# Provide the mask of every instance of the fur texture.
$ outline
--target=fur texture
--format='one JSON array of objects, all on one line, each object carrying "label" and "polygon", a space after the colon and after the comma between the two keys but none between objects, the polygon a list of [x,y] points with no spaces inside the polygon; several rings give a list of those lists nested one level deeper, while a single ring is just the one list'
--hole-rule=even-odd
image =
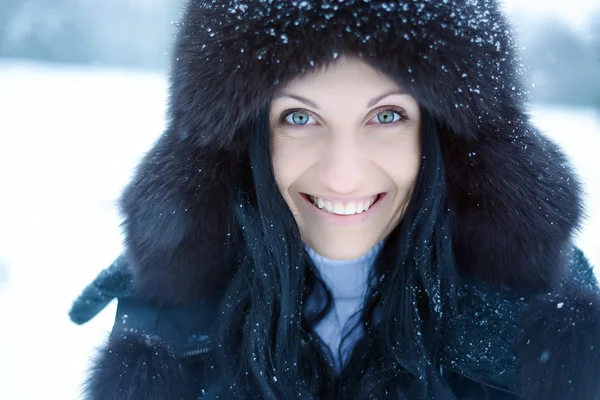
[{"label": "fur texture", "polygon": [[559,148],[532,126],[525,111],[525,97],[510,29],[495,0],[413,1],[365,1],[359,0],[295,2],[291,1],[221,0],[210,2],[191,0],[184,14],[173,58],[168,129],[143,160],[121,200],[129,259],[133,265],[141,293],[163,303],[177,303],[211,294],[227,276],[227,265],[233,265],[236,231],[228,199],[240,173],[246,168],[245,122],[267,107],[276,88],[303,73],[327,64],[344,54],[358,56],[392,77],[431,112],[442,128],[449,197],[457,214],[454,247],[460,268],[490,281],[526,291],[546,291],[559,281],[573,232],[578,226],[581,214],[580,185]]},{"label": "fur texture", "polygon": [[597,294],[577,292],[567,296],[558,296],[543,298],[533,303],[521,317],[519,337],[517,343],[517,359],[521,388],[527,399],[546,399],[551,400],[574,399],[600,399],[600,383],[599,379],[600,367],[600,300]]},{"label": "fur texture", "polygon": [[98,355],[84,389],[86,398],[100,400],[130,400],[134,399],[155,400],[191,400],[197,398],[191,385],[194,380],[183,364],[158,337],[132,333],[124,335],[114,335],[110,337],[109,342]]}]

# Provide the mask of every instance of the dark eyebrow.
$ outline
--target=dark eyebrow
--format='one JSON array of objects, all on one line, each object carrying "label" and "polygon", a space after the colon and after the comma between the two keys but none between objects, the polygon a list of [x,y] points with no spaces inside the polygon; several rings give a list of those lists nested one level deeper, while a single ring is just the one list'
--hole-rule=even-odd
[{"label": "dark eyebrow", "polygon": [[280,93],[275,96],[274,100],[278,98],[285,97],[289,97],[299,101],[313,108],[318,109],[320,108],[316,103],[304,97],[284,92],[285,93]]},{"label": "dark eyebrow", "polygon": [[[320,108],[315,102],[304,97],[284,92],[276,95],[274,99],[285,97],[289,97],[299,101],[313,108],[318,109]],[[405,93],[398,89],[386,93],[382,95],[375,98],[368,102],[367,107],[371,107],[378,103],[385,98],[392,95],[405,95]]]},{"label": "dark eyebrow", "polygon": [[407,94],[403,92],[402,91],[398,89],[386,93],[382,95],[375,98],[368,102],[367,107],[371,107],[378,103],[385,98],[392,95],[403,95]]}]

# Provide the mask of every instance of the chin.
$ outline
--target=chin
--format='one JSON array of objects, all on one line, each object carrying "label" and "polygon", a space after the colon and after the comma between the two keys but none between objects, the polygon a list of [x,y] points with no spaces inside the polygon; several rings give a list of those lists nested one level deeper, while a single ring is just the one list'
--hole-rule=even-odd
[{"label": "chin", "polygon": [[349,243],[348,241],[342,240],[338,241],[326,242],[320,241],[320,245],[307,242],[308,245],[320,255],[331,260],[350,260],[358,258],[367,253],[377,242],[372,243],[363,241],[359,243]]}]

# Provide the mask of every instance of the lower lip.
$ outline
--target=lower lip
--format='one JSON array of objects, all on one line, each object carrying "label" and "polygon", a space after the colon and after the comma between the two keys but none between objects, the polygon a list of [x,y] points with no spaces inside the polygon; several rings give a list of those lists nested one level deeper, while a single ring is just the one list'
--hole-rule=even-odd
[{"label": "lower lip", "polygon": [[314,205],[307,195],[301,194],[302,198],[310,208],[316,212],[319,217],[334,225],[340,225],[342,226],[359,224],[370,218],[377,210],[386,197],[386,193],[380,193],[378,199],[369,209],[358,214],[343,215],[330,213],[323,209],[321,209]]}]

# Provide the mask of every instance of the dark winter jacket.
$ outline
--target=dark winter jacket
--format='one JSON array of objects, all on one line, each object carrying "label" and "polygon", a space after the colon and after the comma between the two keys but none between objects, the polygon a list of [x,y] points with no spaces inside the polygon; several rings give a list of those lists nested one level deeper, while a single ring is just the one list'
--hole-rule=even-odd
[{"label": "dark winter jacket", "polygon": [[526,94],[510,29],[495,0],[401,1],[353,0],[212,0],[191,0],[183,15],[172,64],[168,127],[140,164],[121,200],[127,253],[99,277],[74,306],[71,315],[76,322],[84,322],[113,297],[119,297],[118,315],[113,333],[94,364],[87,387],[89,399],[195,399],[209,386],[218,372],[211,357],[211,338],[218,295],[235,269],[240,246],[239,227],[231,208],[235,185],[249,173],[247,123],[265,112],[278,85],[344,54],[356,55],[391,77],[433,116],[439,129],[446,172],[447,196],[453,215],[453,250],[462,279],[459,317],[444,323],[444,351],[437,364],[459,399],[511,399],[590,400],[600,398],[600,296],[592,271],[582,254],[573,250],[572,239],[582,216],[581,189],[569,163],[559,148],[532,125],[525,107]]},{"label": "dark winter jacket", "polygon": [[[456,318],[445,323],[444,348],[439,364],[442,374],[459,400],[514,400],[540,398],[549,399],[595,399],[597,368],[578,377],[571,367],[582,371],[597,338],[598,310],[593,308],[597,299],[592,296],[587,299],[554,294],[537,295],[523,294],[483,282],[472,276],[464,276],[458,293],[461,312]],[[119,299],[115,324],[107,345],[100,353],[91,375],[89,399],[191,399],[209,389],[216,379],[217,371],[213,362],[213,329],[217,303],[206,300],[179,306],[157,306],[137,296],[131,269],[124,257],[120,257],[91,284],[75,302],[70,314],[72,320],[80,325],[87,322],[115,298]],[[562,285],[590,294],[598,291],[597,282],[592,269],[582,253],[575,249]],[[533,386],[534,390],[547,396],[527,396],[525,386]],[[589,393],[587,397],[579,397],[579,393]]]}]

